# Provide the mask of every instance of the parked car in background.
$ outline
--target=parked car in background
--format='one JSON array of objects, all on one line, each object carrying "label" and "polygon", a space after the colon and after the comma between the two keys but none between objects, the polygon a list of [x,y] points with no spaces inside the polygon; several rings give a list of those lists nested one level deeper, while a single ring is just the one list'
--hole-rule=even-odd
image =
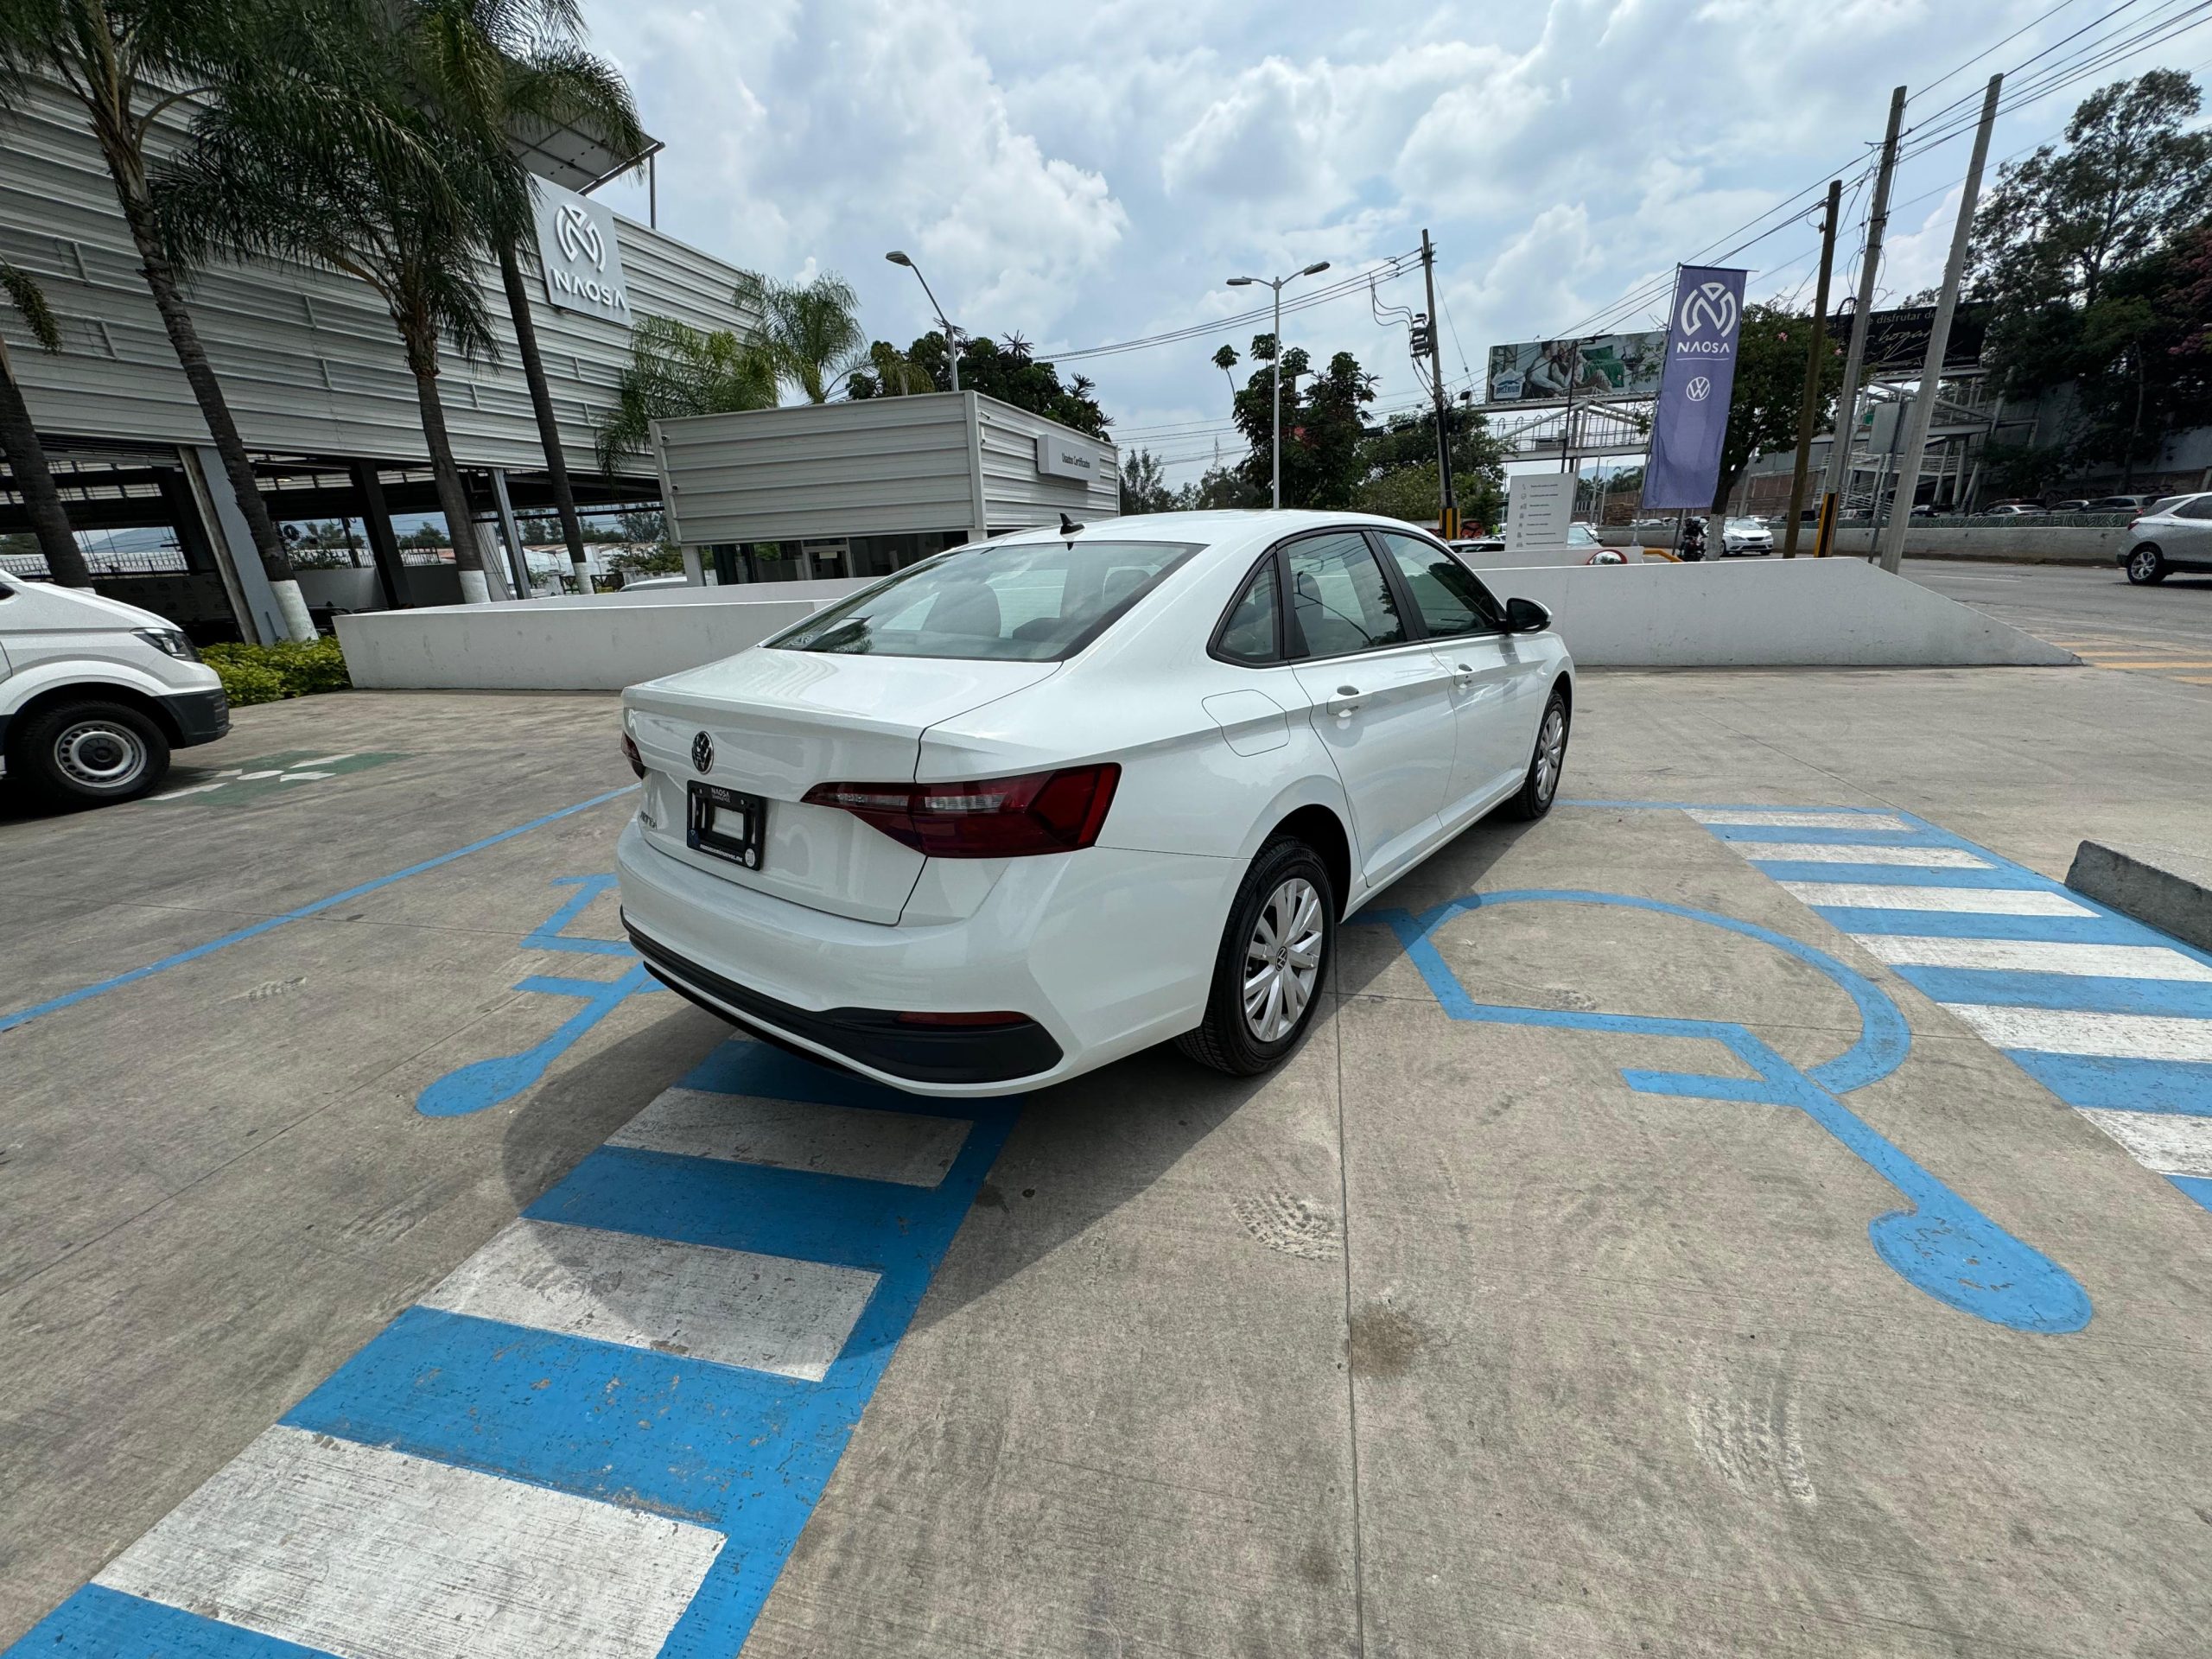
[{"label": "parked car in background", "polygon": [[1774,544],[1772,532],[1762,520],[1750,518],[1730,518],[1724,521],[1718,553],[1722,556],[1749,555],[1764,556],[1772,552]]},{"label": "parked car in background", "polygon": [[2039,504],[2030,502],[2012,501],[1994,504],[1984,509],[1980,516],[1989,517],[2002,517],[2022,516],[2044,513],[2044,510]]},{"label": "parked car in background", "polygon": [[2069,514],[2087,512],[2093,510],[2090,502],[2086,499],[2077,499],[2061,501],[2056,504],[2048,510],[2051,514]]},{"label": "parked car in background", "polygon": [[1480,537],[1455,539],[1448,543],[1454,551],[1465,554],[1486,554],[1502,552],[1506,544],[1503,537]]},{"label": "parked car in background", "polygon": [[2115,494],[2096,499],[2091,505],[2091,510],[2099,512],[2143,512],[2149,505],[2152,498],[2133,494]]},{"label": "parked car in background", "polygon": [[0,575],[0,749],[11,785],[52,804],[84,807],[131,800],[156,789],[168,772],[172,748],[214,741],[230,729],[228,706],[219,677],[175,624],[156,614],[89,591]]},{"label": "parked car in background", "polygon": [[2212,574],[2212,492],[2171,498],[2163,510],[2143,514],[2129,523],[2129,540],[2118,556],[2131,584],[2155,585],[2174,572]]},{"label": "parked car in background", "polygon": [[1573,707],[1573,666],[1543,606],[1493,593],[1440,542],[1405,523],[1360,514],[1286,512],[1128,516],[1071,530],[1019,531],[914,564],[745,652],[626,690],[620,741],[642,789],[616,850],[624,922],[648,969],[676,990],[726,1020],[894,1087],[924,1094],[995,1096],[1055,1082],[1170,1039],[1203,1065],[1253,1076],[1287,1056],[1324,999],[1339,921],[1494,809],[1538,818],[1554,799]]}]

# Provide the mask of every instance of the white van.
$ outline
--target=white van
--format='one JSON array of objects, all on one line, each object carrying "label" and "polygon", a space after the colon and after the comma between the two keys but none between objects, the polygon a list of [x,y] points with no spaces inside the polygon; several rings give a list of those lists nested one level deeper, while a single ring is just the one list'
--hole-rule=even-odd
[{"label": "white van", "polygon": [[9,781],[54,804],[92,805],[131,799],[154,790],[168,771],[171,749],[213,741],[230,729],[228,705],[217,672],[202,663],[187,636],[159,615],[92,593],[0,574],[0,748]]}]

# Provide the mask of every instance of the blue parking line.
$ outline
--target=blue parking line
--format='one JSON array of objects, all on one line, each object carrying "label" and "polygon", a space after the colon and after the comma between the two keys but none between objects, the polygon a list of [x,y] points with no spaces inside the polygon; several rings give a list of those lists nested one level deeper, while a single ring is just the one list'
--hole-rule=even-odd
[{"label": "blue parking line", "polygon": [[1892,970],[1935,1001],[2082,1011],[2212,1018],[2212,982],[2051,973],[2010,969],[1969,969],[1896,964]]},{"label": "blue parking line", "polygon": [[2104,916],[2016,916],[1982,912],[1956,912],[1817,905],[1809,907],[1839,931],[1847,934],[2015,940],[2085,944],[2120,944],[2169,943],[2133,924]]},{"label": "blue parking line", "polygon": [[154,1601],[90,1584],[75,1592],[7,1651],[11,1659],[332,1659],[323,1652]]},{"label": "blue parking line", "polygon": [[2178,1189],[2194,1201],[2209,1211],[2212,1211],[2212,1178],[2177,1175],[2170,1175],[2166,1178]]},{"label": "blue parking line", "polygon": [[1763,859],[1755,856],[1749,861],[1764,874],[1778,881],[1878,885],[1886,887],[1963,888],[1983,891],[2035,891],[2071,893],[2061,884],[2013,866],[1975,869]]},{"label": "blue parking line", "polygon": [[441,855],[228,933],[203,944],[37,1004],[0,1015],[0,1033],[11,1030],[42,1015],[54,1013],[270,932],[278,927],[324,912],[411,877],[430,872],[458,860],[615,799],[635,790],[634,784],[566,807]]},{"label": "blue parking line", "polygon": [[2006,1056],[2068,1105],[2078,1107],[2212,1117],[2212,1064],[2150,1059],[2120,1056],[2083,1056],[2008,1048]]},{"label": "blue parking line", "polygon": [[1726,842],[1765,842],[1870,846],[1966,846],[1959,838],[1933,829],[1867,830],[1834,827],[1720,824],[1701,825],[1713,836]]}]

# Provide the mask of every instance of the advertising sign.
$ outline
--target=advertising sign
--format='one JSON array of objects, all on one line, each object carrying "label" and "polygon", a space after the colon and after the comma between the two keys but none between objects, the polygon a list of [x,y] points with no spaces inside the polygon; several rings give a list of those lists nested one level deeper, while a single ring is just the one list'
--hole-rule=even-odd
[{"label": "advertising sign", "polygon": [[1039,433],[1035,439],[1036,469],[1041,475],[1090,480],[1111,474],[1113,469],[1109,457],[1078,440],[1054,433]]},{"label": "advertising sign", "polygon": [[[1923,367],[1936,309],[1932,304],[1878,310],[1870,315],[1865,362],[1868,372],[1917,371]],[[1990,310],[1987,305],[1963,304],[1955,311],[1946,346],[1944,366],[1948,369],[1972,368],[1980,363]],[[1847,309],[1828,319],[1827,339],[1840,344],[1851,339],[1853,315]]]},{"label": "advertising sign", "polygon": [[1666,337],[1662,331],[1603,336],[1592,341],[1563,340],[1537,341],[1495,346],[1489,351],[1488,402],[1564,401],[1571,391],[1576,397],[1615,393],[1649,396],[1657,391]]},{"label": "advertising sign", "polygon": [[1711,509],[1727,425],[1738,345],[1746,270],[1739,269],[1681,267],[1669,315],[1665,362],[1656,397],[1642,502],[1645,509]]},{"label": "advertising sign", "polygon": [[1567,543],[1575,501],[1577,476],[1568,473],[1518,474],[1508,479],[1508,507],[1505,533],[1507,553],[1535,548],[1560,546]]},{"label": "advertising sign", "polygon": [[591,314],[628,327],[631,319],[613,215],[604,206],[540,178],[533,182],[538,247],[550,302],[557,308]]}]

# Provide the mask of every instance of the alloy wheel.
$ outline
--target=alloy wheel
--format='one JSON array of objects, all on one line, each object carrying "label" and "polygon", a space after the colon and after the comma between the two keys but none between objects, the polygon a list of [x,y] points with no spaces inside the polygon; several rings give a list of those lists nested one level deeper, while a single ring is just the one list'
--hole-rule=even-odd
[{"label": "alloy wheel", "polygon": [[1243,1015],[1251,1035],[1262,1043],[1278,1042],[1295,1028],[1311,1001],[1318,982],[1325,935],[1322,901],[1317,889],[1303,878],[1293,878],[1278,886],[1261,909],[1248,944],[1242,988]]},{"label": "alloy wheel", "polygon": [[2139,550],[2131,556],[2130,574],[2138,582],[2146,582],[2152,580],[2158,569],[2158,555],[2147,549]]},{"label": "alloy wheel", "polygon": [[105,792],[127,788],[137,780],[149,762],[145,747],[138,735],[119,723],[101,720],[87,720],[67,727],[55,739],[54,748],[55,764],[66,777],[80,786]]},{"label": "alloy wheel", "polygon": [[1565,712],[1555,702],[1547,711],[1539,735],[1535,761],[1535,792],[1538,802],[1548,802],[1556,788],[1562,771],[1567,728]]}]

